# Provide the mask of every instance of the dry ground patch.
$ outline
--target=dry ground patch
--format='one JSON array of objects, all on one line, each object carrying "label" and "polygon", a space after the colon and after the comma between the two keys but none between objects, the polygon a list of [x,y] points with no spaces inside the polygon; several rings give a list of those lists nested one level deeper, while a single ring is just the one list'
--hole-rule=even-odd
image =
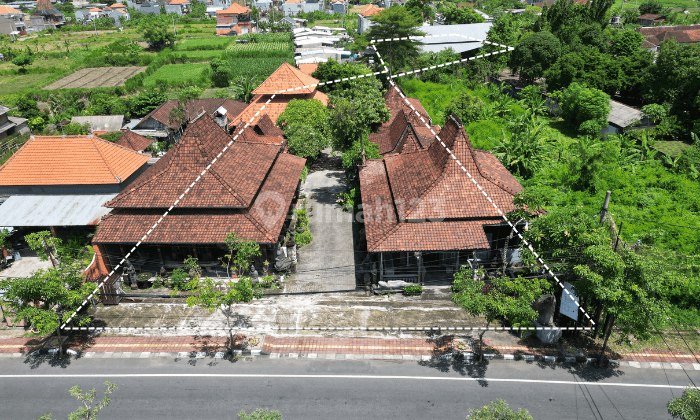
[{"label": "dry ground patch", "polygon": [[81,88],[87,88],[106,87],[123,86],[126,80],[133,76],[146,70],[147,66],[132,66],[128,67],[109,67],[85,68],[77,71],[45,87],[45,90]]}]

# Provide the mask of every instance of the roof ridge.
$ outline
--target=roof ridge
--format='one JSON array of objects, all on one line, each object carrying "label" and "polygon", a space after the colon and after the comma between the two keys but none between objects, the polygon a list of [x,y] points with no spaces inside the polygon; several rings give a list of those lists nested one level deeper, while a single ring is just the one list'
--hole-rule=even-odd
[{"label": "roof ridge", "polygon": [[[398,210],[396,210],[396,205],[390,179],[386,165],[386,161],[382,158],[380,162],[381,162],[387,182],[389,188],[391,199],[391,204],[393,208],[396,215],[398,215]],[[379,247],[382,243],[386,242],[389,238],[395,231],[399,229],[401,221],[399,216],[397,216],[396,223],[384,234],[382,239],[378,242],[374,248]]]},{"label": "roof ridge", "polygon": [[102,160],[109,171],[119,184],[124,180],[122,180],[118,177],[112,169],[100,150],[95,141],[96,136],[90,136],[92,137],[87,137],[90,142],[93,146]]}]

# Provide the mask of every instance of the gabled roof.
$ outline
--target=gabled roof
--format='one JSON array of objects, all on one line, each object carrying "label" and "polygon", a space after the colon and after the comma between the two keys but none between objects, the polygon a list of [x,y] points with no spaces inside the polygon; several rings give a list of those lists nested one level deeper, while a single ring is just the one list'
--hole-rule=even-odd
[{"label": "gabled roof", "polygon": [[[360,172],[360,180],[363,199],[368,252],[387,251],[472,249],[489,247],[483,229],[483,225],[499,223],[501,215],[483,195],[481,188],[504,214],[515,209],[512,200],[514,195],[524,189],[491,153],[473,149],[464,129],[454,117],[450,117],[440,132],[440,138],[445,146],[435,140],[425,149],[386,156],[381,160],[371,160]],[[461,163],[477,183],[478,188],[457,162]],[[451,150],[456,159],[452,158],[447,149]]]},{"label": "gabled roof", "polygon": [[182,193],[201,173],[228,144],[228,149],[217,160],[178,204],[179,208],[246,208],[250,206],[265,177],[276,158],[280,147],[256,142],[246,142],[244,138],[238,138],[236,142],[208,115],[204,115],[187,126],[180,141],[162,158],[148,169],[106,206],[116,208],[169,208]]},{"label": "gabled roof", "polygon": [[638,17],[641,20],[659,20],[665,18],[661,15],[653,14],[644,14]]},{"label": "gabled roof", "polygon": [[253,126],[257,125],[261,118],[267,115],[273,124],[276,124],[278,118],[292,99],[316,99],[325,105],[329,104],[327,95],[319,91],[314,91],[313,93],[301,95],[277,95],[271,99],[267,99],[262,95],[256,95],[246,109],[234,119],[230,119],[228,128],[238,127],[247,123]]},{"label": "gabled roof", "polygon": [[318,63],[306,63],[304,64],[298,64],[298,68],[303,72],[306,74],[311,75],[315,72],[318,67]]},{"label": "gabled roof", "polygon": [[102,10],[98,8],[93,8],[88,10],[91,12],[101,12]]},{"label": "gabled roof", "polygon": [[148,161],[150,157],[92,136],[41,136],[28,140],[0,169],[0,185],[8,186],[23,185],[80,185],[119,184],[128,178]]},{"label": "gabled roof", "polygon": [[187,0],[174,0],[170,2],[170,5],[189,4],[191,3]]},{"label": "gabled roof", "polygon": [[[203,111],[208,115],[213,114],[219,107],[223,107],[227,109],[227,114],[229,119],[235,118],[246,106],[245,103],[226,98],[213,98],[209,99],[195,99],[187,104],[187,109],[191,118],[193,118]],[[165,102],[157,108],[152,111],[142,119],[142,122],[151,118],[175,130],[181,127],[182,122],[178,121],[170,121],[170,111],[177,106],[179,102],[175,98]]]},{"label": "gabled roof", "polygon": [[315,85],[319,83],[319,80],[314,78],[291,65],[285,62],[251,93],[255,94],[272,95],[272,94],[283,95],[295,95],[314,92],[315,87],[307,87],[310,85]]},{"label": "gabled roof", "polygon": [[126,8],[126,6],[120,3],[115,3],[110,6],[112,9],[119,8]]},{"label": "gabled roof", "polygon": [[642,112],[637,109],[611,99],[610,106],[611,104],[611,110],[608,117],[608,122],[621,128],[625,128],[637,121],[641,121],[643,118]]},{"label": "gabled roof", "polygon": [[216,14],[239,14],[248,13],[252,10],[244,6],[242,6],[236,3],[232,3],[227,9],[222,10],[218,10],[217,9]]},{"label": "gabled roof", "polygon": [[8,6],[0,5],[0,14],[21,14],[22,12],[18,10]]},{"label": "gabled roof", "polygon": [[[414,113],[417,111],[427,124],[431,118],[418,99],[407,96],[401,92],[397,86],[394,86],[387,90],[387,93],[383,96],[391,115],[390,121],[398,114],[400,110],[403,110],[409,118],[420,118]],[[406,104],[405,98],[407,98],[410,105]]]},{"label": "gabled roof", "polygon": [[379,14],[384,9],[372,4],[370,4],[361,9],[359,13],[363,16],[368,17],[373,16]]},{"label": "gabled roof", "polygon": [[135,133],[129,130],[123,133],[119,139],[114,143],[126,148],[137,151],[144,151],[147,147],[153,143],[154,139],[145,137]]}]

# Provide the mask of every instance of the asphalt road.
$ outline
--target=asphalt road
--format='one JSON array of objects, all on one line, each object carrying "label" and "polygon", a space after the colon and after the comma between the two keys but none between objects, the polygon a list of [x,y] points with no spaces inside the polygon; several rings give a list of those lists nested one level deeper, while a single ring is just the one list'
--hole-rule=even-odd
[{"label": "asphalt road", "polygon": [[[535,419],[667,419],[666,403],[673,397],[681,395],[681,388],[690,382],[682,371],[628,368],[612,370],[510,361],[492,361],[483,367],[453,363],[372,361],[339,361],[304,359],[258,359],[229,361],[152,358],[148,359],[80,359],[61,364],[20,359],[0,359],[0,419],[34,419],[49,411],[55,419],[64,419],[79,403],[68,394],[68,388],[78,384],[85,389],[96,387],[100,399],[105,379],[117,383],[119,387],[112,396],[112,402],[99,416],[99,420],[120,419],[235,419],[238,412],[264,408],[279,410],[285,419],[464,419],[470,408],[477,408],[499,398],[505,399],[512,408],[526,408]],[[688,372],[695,383],[700,384],[700,371]]]}]

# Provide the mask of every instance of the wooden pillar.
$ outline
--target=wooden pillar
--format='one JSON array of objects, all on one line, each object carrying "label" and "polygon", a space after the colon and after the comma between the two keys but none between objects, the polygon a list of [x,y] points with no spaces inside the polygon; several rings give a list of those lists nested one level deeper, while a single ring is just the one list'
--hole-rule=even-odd
[{"label": "wooden pillar", "polygon": [[157,249],[161,265],[162,266],[164,266],[164,261],[163,259],[160,245],[157,245]]},{"label": "wooden pillar", "polygon": [[49,226],[50,231],[52,236],[55,237],[57,237],[57,234],[55,228],[53,226]]},{"label": "wooden pillar", "polygon": [[379,281],[383,281],[383,270],[384,272],[383,263],[383,252],[380,252],[380,256],[379,273]]},{"label": "wooden pillar", "polygon": [[192,245],[193,256],[198,259],[197,251],[196,250],[196,246],[194,245]]}]

